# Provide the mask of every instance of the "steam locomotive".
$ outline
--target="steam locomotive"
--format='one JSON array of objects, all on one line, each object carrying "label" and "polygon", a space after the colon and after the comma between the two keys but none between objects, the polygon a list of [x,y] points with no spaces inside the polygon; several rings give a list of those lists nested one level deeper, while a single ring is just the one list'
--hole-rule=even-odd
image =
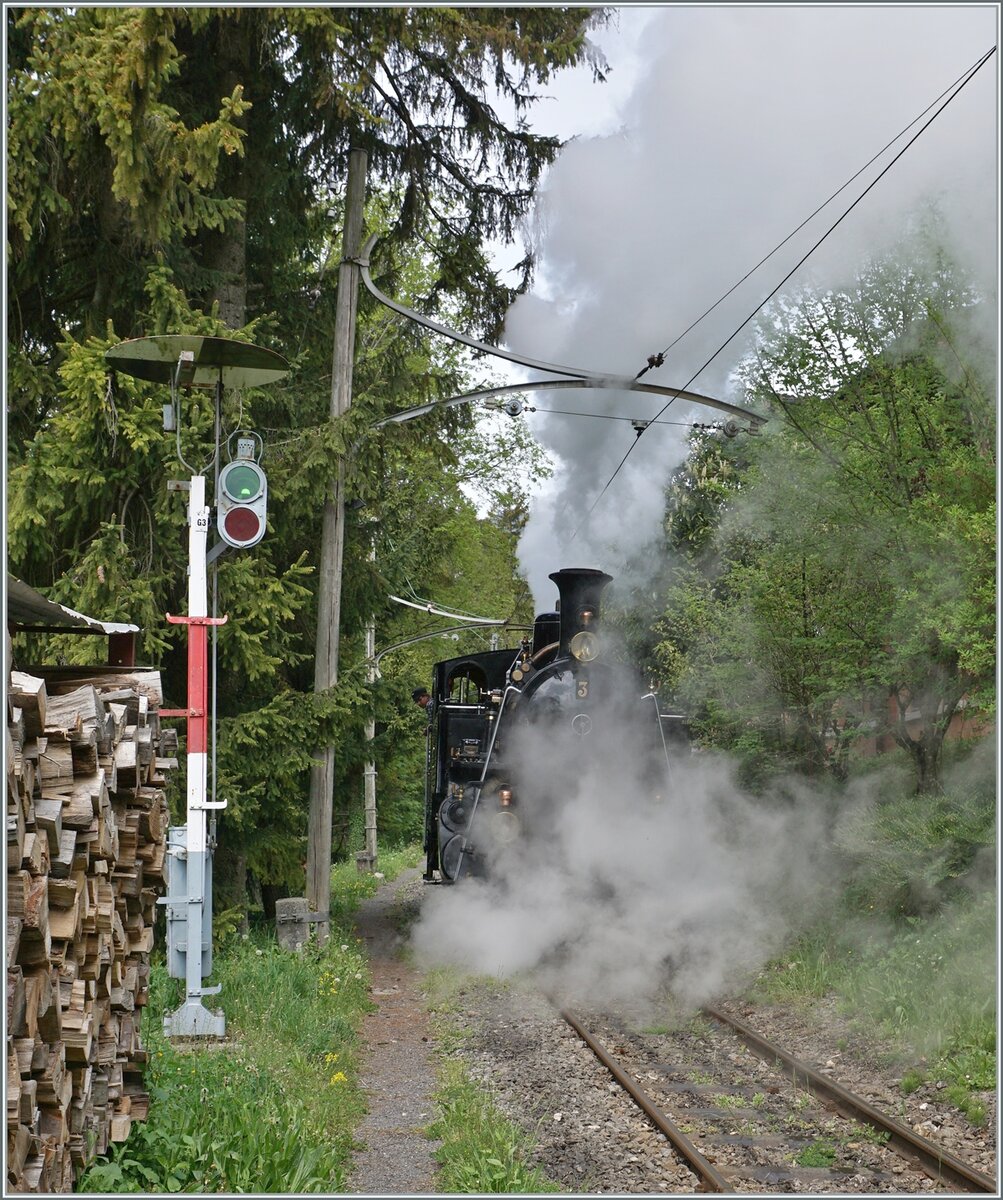
[{"label": "steam locomotive", "polygon": [[612,577],[599,570],[576,568],[551,573],[559,594],[557,609],[537,615],[532,632],[518,648],[463,655],[434,664],[425,792],[425,881],[451,884],[466,876],[494,876],[504,860],[544,845],[559,807],[574,802],[578,788],[602,789],[603,803],[615,804],[617,788],[639,788],[656,798],[669,782],[669,756],[656,696],[647,694],[635,672],[615,661],[600,625],[600,599]]}]

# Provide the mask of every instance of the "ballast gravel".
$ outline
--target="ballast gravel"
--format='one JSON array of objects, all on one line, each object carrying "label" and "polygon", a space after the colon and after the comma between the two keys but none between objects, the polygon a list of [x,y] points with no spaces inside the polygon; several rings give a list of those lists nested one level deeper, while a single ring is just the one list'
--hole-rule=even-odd
[{"label": "ballast gravel", "polygon": [[[416,870],[381,889],[360,911],[359,927],[371,954],[374,1012],[364,1031],[368,1046],[363,1082],[369,1092],[370,1111],[357,1135],[367,1148],[357,1156],[347,1192],[372,1195],[435,1194],[434,1149],[422,1130],[435,1119],[436,1055],[435,1030],[445,1025],[462,1035],[439,1047],[439,1053],[461,1058],[471,1077],[488,1092],[500,1110],[532,1139],[528,1160],[564,1190],[580,1194],[693,1194],[696,1179],[540,992],[527,984],[471,978],[462,984],[447,1013],[429,1015],[421,989],[421,974],[399,958],[407,938],[400,932],[417,913],[425,890]],[[890,1064],[880,1045],[864,1038],[829,1000],[801,1009],[779,1008],[720,1002],[764,1035],[993,1177],[996,1173],[996,1097],[986,1092],[987,1122],[976,1128],[945,1100],[943,1081],[933,1080],[907,1097],[900,1090],[901,1067]],[[846,1192],[868,1193],[866,1181],[846,1180]]]},{"label": "ballast gravel", "polygon": [[746,1002],[724,1003],[720,1007],[745,1021],[757,1031],[924,1137],[928,1138],[991,1178],[997,1175],[997,1095],[995,1091],[977,1092],[987,1112],[984,1124],[974,1127],[967,1117],[946,1100],[947,1081],[932,1078],[906,1096],[899,1085],[903,1072],[889,1068],[887,1054],[881,1044],[864,1036],[837,1008],[833,999],[822,999],[805,1008],[782,1008],[754,1005]]},{"label": "ballast gravel", "polygon": [[563,1188],[580,1194],[692,1192],[694,1177],[589,1050],[539,992],[478,982],[461,995],[462,1009],[450,1017],[467,1034],[467,1044],[460,1052],[471,1074],[491,1094],[502,1111],[529,1134],[535,1144],[529,1160]]}]

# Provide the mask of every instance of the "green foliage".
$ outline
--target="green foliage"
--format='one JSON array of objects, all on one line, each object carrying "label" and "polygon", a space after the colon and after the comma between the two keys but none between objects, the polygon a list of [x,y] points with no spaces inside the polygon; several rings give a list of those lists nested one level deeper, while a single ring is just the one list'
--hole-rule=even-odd
[{"label": "green foliage", "polygon": [[752,775],[785,764],[845,782],[851,771],[851,746],[860,735],[890,734],[910,757],[919,791],[939,789],[944,735],[959,701],[991,714],[993,701],[995,471],[990,354],[977,333],[984,307],[937,245],[938,227],[930,222],[909,232],[896,251],[866,267],[851,290],[821,293],[806,289],[775,304],[759,323],[757,345],[742,371],[751,399],[772,408],[776,420],[738,451],[699,433],[669,488],[666,533],[673,560],[664,574],[666,605],[652,659],[660,677],[704,739],[742,754]]},{"label": "green foliage", "polygon": [[996,944],[995,849],[995,767],[991,743],[953,761],[944,794],[907,797],[883,776],[858,782],[881,799],[859,802],[842,813],[834,832],[834,849],[841,857],[845,889],[827,921],[801,932],[759,978],[757,992],[784,1003],[833,995],[865,1033],[885,1038],[905,1068],[902,1085],[906,1094],[930,1079],[948,1082],[951,1101],[978,1124],[982,1102],[977,1093],[994,1086],[996,1063],[995,948]]},{"label": "green foliage", "polygon": [[833,1166],[837,1160],[838,1150],[834,1142],[828,1139],[817,1139],[801,1149],[795,1157],[794,1162],[798,1165],[811,1168],[824,1168]]},{"label": "green foliage", "polygon": [[909,1095],[918,1090],[924,1084],[924,1072],[914,1068],[905,1072],[900,1082],[900,1089],[904,1095]]},{"label": "green foliage", "polygon": [[940,910],[947,902],[967,893],[973,873],[983,864],[988,865],[995,842],[996,803],[992,784],[935,795],[918,796],[906,803],[898,796],[871,807],[862,805],[845,812],[836,830],[836,844],[850,862],[846,899],[853,912],[896,918],[926,915]]},{"label": "green foliage", "polygon": [[[358,871],[354,860],[335,864],[332,869],[332,919],[341,924],[347,923],[363,901],[376,893],[382,881],[374,873]],[[379,849],[378,854],[378,872],[388,881],[392,881],[403,870],[417,865],[421,856],[420,846],[412,845],[390,850]]]},{"label": "green foliage", "polygon": [[162,1015],[180,1002],[180,992],[161,966],[154,966],[150,1004],[144,1018],[144,1040],[151,1054],[147,1080],[152,1100],[148,1121],[134,1124],[130,1137],[84,1174],[77,1190],[92,1192],[226,1192],[252,1194],[342,1191],[352,1143],[352,1130],[364,1108],[356,1077],[357,1028],[369,1005],[365,959],[356,942],[335,931],[329,946],[299,955],[280,951],[271,938],[228,939],[215,957],[215,978],[222,986],[220,997],[227,1018],[227,1044],[182,1050],[162,1036]]},{"label": "green foliage", "polygon": [[[464,292],[483,318],[497,326],[509,295],[486,266],[479,242],[495,234],[509,240],[559,142],[526,129],[523,116],[553,73],[585,61],[584,28],[604,15],[579,9],[297,9],[224,7],[211,9],[22,9],[11,22],[8,69],[9,214],[16,339],[27,333],[35,362],[39,347],[54,344],[68,308],[95,330],[110,316],[129,333],[126,315],[137,310],[136,257],[158,254],[207,313],[216,302],[227,325],[239,329],[254,310],[286,312],[297,331],[322,316],[315,286],[331,284],[322,247],[325,221],[350,145],[367,150],[374,184],[387,187],[389,231],[400,240],[427,236],[440,263],[430,295]],[[493,92],[515,111],[507,122],[492,107]]]},{"label": "green foliage", "polygon": [[442,1139],[435,1156],[440,1165],[439,1186],[443,1192],[462,1194],[535,1194],[556,1192],[561,1190],[526,1162],[530,1148],[524,1134],[501,1114],[490,1098],[474,1085],[460,1061],[445,1061],[436,1100],[441,1114],[428,1130],[429,1137]]},{"label": "green foliage", "polygon": [[[109,1161],[90,1168],[78,1189],[83,1192],[220,1192],[249,1194],[330,1192],[340,1186],[343,1173],[332,1170],[330,1150],[323,1144],[308,1145],[296,1125],[299,1112],[239,1057],[186,1071],[184,1058],[170,1054],[177,1061],[161,1069],[161,1078],[177,1102],[167,1105],[156,1121],[138,1125],[126,1146],[116,1149]],[[227,1094],[225,1106],[211,1103],[212,1095]],[[233,1087],[238,1078],[244,1083],[242,1094]],[[163,1123],[169,1106],[171,1123]]]},{"label": "green foliage", "polygon": [[[439,308],[460,327],[496,324],[509,292],[490,277],[477,244],[482,236],[507,236],[558,143],[502,121],[488,106],[488,80],[522,112],[552,72],[582,61],[587,10],[477,10],[84,9],[19,11],[10,29],[10,143],[19,164],[9,178],[11,226],[8,547],[11,570],[49,595],[93,615],[142,625],[139,657],[161,667],[168,705],[180,706],[185,690],[185,633],[164,623],[164,613],[184,611],[187,550],[185,503],[166,482],[190,474],[160,425],[168,391],[121,375],[109,383],[104,353],[124,337],[198,332],[247,340],[280,350],[295,366],[288,378],[265,390],[224,395],[220,417],[225,441],[238,427],[262,432],[269,485],[269,528],[260,546],[218,560],[218,609],[230,618],[218,631],[219,794],[230,803],[220,822],[219,871],[234,883],[227,907],[239,901],[245,877],[277,887],[301,888],[307,785],[313,747],[327,741],[338,745],[334,852],[344,854],[362,793],[363,723],[375,711],[381,842],[404,841],[420,833],[424,749],[408,693],[441,653],[484,644],[477,635],[388,657],[378,687],[366,687],[361,630],[374,613],[383,647],[429,628],[427,617],[389,604],[387,594],[422,595],[465,611],[525,619],[531,613],[513,551],[526,508],[520,480],[546,470],[523,422],[477,421],[469,410],[436,411],[411,424],[372,428],[383,415],[463,391],[475,371],[467,352],[435,343],[364,297],[360,305],[352,412],[338,422],[328,419],[342,180],[348,144],[366,146],[371,163],[367,226],[382,233],[378,279],[408,303]],[[343,455],[352,502],[346,537],[340,680],[332,695],[312,695],[317,573],[322,507]],[[179,448],[184,461],[212,479],[213,410],[207,395],[183,395]],[[29,658],[81,662],[94,648],[58,636],[34,637]]]}]

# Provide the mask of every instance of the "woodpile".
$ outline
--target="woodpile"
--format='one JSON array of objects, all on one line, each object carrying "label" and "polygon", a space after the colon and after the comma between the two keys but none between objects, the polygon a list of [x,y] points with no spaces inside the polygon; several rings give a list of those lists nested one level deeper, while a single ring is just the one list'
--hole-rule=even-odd
[{"label": "woodpile", "polygon": [[12,671],[8,684],[7,771],[7,1189],[19,1192],[69,1192],[84,1165],[128,1135],[132,1121],[145,1119],[150,1099],[144,1087],[145,1052],[139,1038],[139,1017],[147,1000],[157,898],[165,889],[165,856],[169,818],[164,788],[167,769],[176,765],[177,733],[159,728],[160,684],[158,672],[37,668],[32,675]]}]

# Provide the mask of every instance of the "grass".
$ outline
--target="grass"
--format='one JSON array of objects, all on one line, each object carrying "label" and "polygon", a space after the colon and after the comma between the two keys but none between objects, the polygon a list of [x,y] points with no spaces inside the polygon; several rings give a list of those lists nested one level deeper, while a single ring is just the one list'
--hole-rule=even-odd
[{"label": "grass", "polygon": [[562,1190],[526,1161],[532,1145],[523,1132],[501,1113],[488,1095],[471,1081],[463,1065],[457,1060],[448,1060],[443,1064],[436,1100],[441,1115],[428,1129],[428,1136],[442,1140],[435,1155],[440,1167],[438,1185],[442,1193],[467,1194],[536,1194],[557,1192]]},{"label": "grass", "polygon": [[[332,869],[331,917],[333,922],[344,924],[355,912],[362,901],[374,895],[383,881],[375,874],[358,870],[354,861],[336,864]],[[400,849],[380,851],[378,857],[379,874],[388,882],[393,880],[404,870],[418,865],[422,857],[421,846],[414,845]]]},{"label": "grass", "polygon": [[[161,1015],[181,1002],[177,982],[167,978],[164,966],[154,967],[151,1002],[144,1017],[144,1041],[151,1055],[147,1079],[152,1101],[148,1121],[135,1125],[129,1139],[83,1175],[78,1191],[247,1193],[326,1192],[343,1188],[353,1129],[365,1107],[353,1080],[356,1049],[355,1028],[368,1003],[364,960],[351,942],[333,941],[326,948],[296,955],[280,950],[261,934],[218,955],[216,979],[224,985],[220,997],[227,1019],[228,1042],[184,1050],[162,1036]],[[333,984],[344,973],[345,986]]]},{"label": "grass", "polygon": [[858,1029],[884,1042],[883,1061],[903,1069],[901,1089],[906,1096],[930,1082],[944,1083],[943,1094],[976,1125],[986,1118],[979,1092],[996,1087],[996,1017],[995,994],[996,900],[992,866],[995,857],[996,773],[987,767],[986,743],[958,762],[965,770],[943,794],[905,796],[887,788],[879,800],[848,806],[834,837],[847,868],[844,892],[829,923],[802,933],[759,979],[756,990],[761,998],[790,1004],[833,995]]},{"label": "grass", "polygon": [[[152,1099],[148,1121],[134,1124],[131,1136],[82,1175],[78,1192],[327,1193],[344,1191],[356,1126],[366,1107],[357,1081],[358,1029],[369,1008],[367,961],[357,939],[346,931],[359,902],[377,890],[380,880],[358,872],[353,861],[332,871],[332,935],[324,947],[309,945],[300,955],[279,949],[270,930],[227,939],[214,956],[214,982],[221,984],[221,993],[210,1002],[221,1004],[226,1015],[227,1041],[184,1050],[163,1036],[161,1016],[181,1003],[181,982],[168,978],[164,965],[153,965],[150,998],[143,1020],[143,1038],[151,1057],[146,1080]],[[388,879],[418,861],[419,851],[412,849],[380,854],[380,868]]]},{"label": "grass", "polygon": [[[332,870],[332,936],[323,948],[310,944],[300,955],[279,949],[270,930],[227,938],[216,952],[213,980],[222,986],[218,999],[226,1014],[228,1040],[184,1051],[162,1035],[162,1016],[181,1002],[181,983],[168,978],[163,965],[153,967],[150,1003],[144,1016],[144,1041],[151,1055],[147,1081],[153,1100],[148,1121],[136,1124],[128,1140],[89,1168],[76,1188],[80,1192],[284,1194],[336,1193],[345,1191],[355,1128],[366,1107],[357,1080],[358,1028],[370,1007],[368,967],[360,944],[347,930],[360,903],[376,892],[381,879],[358,872],[353,861]],[[428,1134],[440,1139],[441,1191],[472,1193],[538,1193],[559,1190],[528,1164],[530,1142],[471,1081],[458,1061],[444,1061],[437,1101],[440,1114]],[[430,1000],[442,1014],[454,1010],[476,982],[452,972],[434,972],[429,976]],[[420,861],[420,850],[410,849],[380,853],[380,872],[389,880]],[[443,1022],[437,1050],[444,1055],[462,1044],[460,1031]]]},{"label": "grass", "polygon": [[504,1116],[491,1096],[471,1080],[458,1054],[466,1043],[466,1033],[447,1018],[460,1010],[466,997],[482,985],[497,991],[510,989],[508,982],[466,975],[451,966],[428,972],[424,981],[427,1007],[437,1015],[436,1050],[440,1057],[439,1086],[434,1098],[439,1114],[427,1130],[428,1136],[442,1141],[435,1155],[439,1164],[437,1184],[440,1193],[473,1194],[530,1194],[560,1192],[560,1188],[528,1162],[534,1143],[520,1127]]},{"label": "grass", "polygon": [[837,1148],[834,1143],[826,1139],[819,1139],[802,1148],[794,1159],[796,1164],[805,1167],[823,1168],[832,1166],[835,1162],[837,1157]]}]

